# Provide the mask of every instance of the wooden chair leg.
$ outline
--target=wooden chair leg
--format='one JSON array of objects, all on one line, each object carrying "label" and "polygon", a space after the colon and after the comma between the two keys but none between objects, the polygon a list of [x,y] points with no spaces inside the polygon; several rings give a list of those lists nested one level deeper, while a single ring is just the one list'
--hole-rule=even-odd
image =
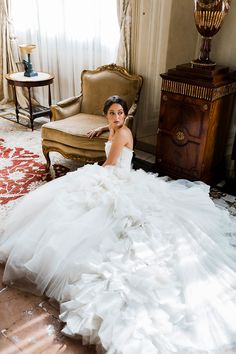
[{"label": "wooden chair leg", "polygon": [[49,170],[50,168],[51,163],[49,154],[49,150],[45,147],[44,146],[42,147],[43,153],[47,163],[46,164],[46,169]]}]

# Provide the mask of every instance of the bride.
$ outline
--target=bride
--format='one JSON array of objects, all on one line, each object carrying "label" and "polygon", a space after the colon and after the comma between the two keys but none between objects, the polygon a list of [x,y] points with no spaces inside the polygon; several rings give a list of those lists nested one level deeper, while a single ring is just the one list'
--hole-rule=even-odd
[{"label": "bride", "polygon": [[[108,354],[183,354],[212,353],[223,354],[236,347],[236,251],[232,245],[236,232],[236,222],[225,210],[217,208],[208,195],[209,187],[201,182],[190,182],[186,180],[168,181],[153,174],[131,169],[133,142],[131,131],[123,124],[128,111],[126,103],[119,96],[112,96],[105,102],[104,113],[108,120],[110,133],[105,149],[107,158],[103,166],[88,165],[44,185],[23,198],[12,214],[0,240],[0,261],[5,263],[4,283],[38,294],[44,294],[60,302],[60,319],[65,323],[63,334],[70,336],[82,335],[85,343],[93,343],[102,347]],[[92,131],[91,136],[98,133]]]}]

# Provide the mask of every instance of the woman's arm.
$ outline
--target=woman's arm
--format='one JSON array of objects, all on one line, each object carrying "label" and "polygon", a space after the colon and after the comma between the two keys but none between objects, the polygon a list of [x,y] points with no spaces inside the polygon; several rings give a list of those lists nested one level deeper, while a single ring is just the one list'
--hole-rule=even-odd
[{"label": "woman's arm", "polygon": [[121,128],[116,132],[114,137],[112,141],[111,148],[108,156],[103,166],[114,165],[116,165],[118,159],[124,146],[128,143],[130,137],[129,136],[129,132],[125,129]]},{"label": "woman's arm", "polygon": [[90,138],[97,137],[99,136],[104,132],[109,130],[109,125],[105,125],[107,126],[103,126],[92,130],[87,133],[87,136]]}]

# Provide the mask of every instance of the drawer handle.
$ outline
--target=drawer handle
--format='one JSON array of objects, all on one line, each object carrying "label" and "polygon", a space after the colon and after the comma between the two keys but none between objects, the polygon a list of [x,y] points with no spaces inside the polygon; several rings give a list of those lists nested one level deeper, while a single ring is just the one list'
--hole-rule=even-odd
[{"label": "drawer handle", "polygon": [[162,101],[167,101],[168,99],[167,95],[163,95],[162,99],[164,100]]},{"label": "drawer handle", "polygon": [[176,139],[179,141],[181,141],[185,139],[185,135],[183,131],[180,130],[176,132]]}]

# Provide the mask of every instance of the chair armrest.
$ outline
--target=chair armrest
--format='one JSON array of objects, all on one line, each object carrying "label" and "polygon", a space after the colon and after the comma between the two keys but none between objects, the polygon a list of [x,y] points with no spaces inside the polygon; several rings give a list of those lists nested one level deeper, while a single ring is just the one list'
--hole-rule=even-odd
[{"label": "chair armrest", "polygon": [[60,120],[74,115],[80,112],[81,103],[82,99],[82,95],[78,96],[77,96],[69,98],[59,102],[55,105],[51,105],[50,107],[52,114],[52,121]]},{"label": "chair armrest", "polygon": [[128,112],[128,114],[125,120],[125,125],[132,130],[133,126],[134,115],[135,115],[137,109],[137,105],[135,102],[130,108]]},{"label": "chair armrest", "polygon": [[131,116],[129,115],[134,116],[136,114],[137,108],[137,104],[135,103],[133,103],[128,112],[128,116]]},{"label": "chair armrest", "polygon": [[132,132],[133,122],[133,117],[134,119],[133,115],[128,114],[125,120],[125,124]]}]

